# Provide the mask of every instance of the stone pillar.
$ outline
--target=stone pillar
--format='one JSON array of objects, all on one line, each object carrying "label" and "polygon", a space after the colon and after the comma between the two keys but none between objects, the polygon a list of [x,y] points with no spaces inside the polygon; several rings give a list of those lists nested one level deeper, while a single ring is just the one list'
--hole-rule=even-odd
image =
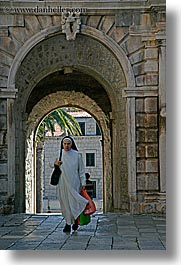
[{"label": "stone pillar", "polygon": [[127,100],[127,112],[128,132],[128,166],[129,164],[128,171],[128,189],[130,200],[130,212],[133,212],[134,207],[133,204],[136,200],[136,139],[135,118],[135,97],[128,97]]},{"label": "stone pillar", "polygon": [[4,213],[6,214],[13,213],[15,208],[14,204],[15,192],[15,134],[14,111],[13,107],[14,103],[14,99],[16,95],[16,90],[11,90],[4,88],[0,88],[0,195],[1,199],[0,200],[0,213]]},{"label": "stone pillar", "polygon": [[7,99],[7,119],[8,137],[8,178],[8,191],[9,195],[12,199],[13,201],[15,198],[15,124],[14,105],[14,99]]},{"label": "stone pillar", "polygon": [[159,48],[159,151],[160,171],[160,192],[166,192],[166,82],[166,76],[165,78],[166,70],[165,68],[166,64],[166,45],[165,40],[162,40],[162,41]]},{"label": "stone pillar", "polygon": [[37,144],[36,153],[36,211],[37,213],[41,213],[43,210],[43,174],[44,156],[44,145],[43,143],[39,143]]},{"label": "stone pillar", "polygon": [[122,96],[127,98],[127,110],[126,108],[127,118],[128,133],[127,144],[127,151],[128,171],[128,193],[130,204],[130,212],[133,213],[134,211],[136,200],[137,191],[136,188],[136,142],[136,138],[135,111],[135,95],[132,95],[132,91],[135,91],[135,88],[125,88]]},{"label": "stone pillar", "polygon": [[114,211],[128,212],[130,207],[130,203],[128,191],[128,170],[127,141],[128,140],[126,112],[126,99],[122,98],[122,93],[117,94],[120,100],[120,104],[118,109],[111,113],[112,125],[112,161],[113,173],[113,207]]},{"label": "stone pillar", "polygon": [[8,159],[8,155],[7,136],[7,100],[5,99],[0,98],[0,213],[6,213],[4,212],[8,210],[4,208],[6,208],[8,207],[7,203],[8,195],[8,165],[7,167]]},{"label": "stone pillar", "polygon": [[[128,135],[128,145],[127,143],[128,151],[128,188],[130,203],[130,213],[137,213],[141,211],[140,205],[144,202],[144,197],[139,197],[140,191],[143,195],[143,191],[146,190],[150,192],[153,190],[158,191],[158,179],[157,164],[158,166],[157,133],[156,123],[157,117],[157,98],[158,94],[157,87],[152,87],[147,86],[143,87],[129,87],[125,88],[123,96],[127,98],[127,113]],[[150,137],[154,137],[153,139]]]},{"label": "stone pillar", "polygon": [[159,14],[160,21],[156,23],[156,27],[157,31],[156,34],[155,33],[158,45],[159,67],[159,104],[158,102],[159,108],[159,160],[160,182],[160,192],[165,194],[166,190],[166,24],[165,20],[166,20],[164,12]]}]

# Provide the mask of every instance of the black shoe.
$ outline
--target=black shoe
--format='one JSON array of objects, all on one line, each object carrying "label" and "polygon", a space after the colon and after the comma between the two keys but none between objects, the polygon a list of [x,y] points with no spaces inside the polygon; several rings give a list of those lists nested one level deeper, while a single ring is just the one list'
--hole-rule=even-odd
[{"label": "black shoe", "polygon": [[63,232],[71,232],[71,225],[66,224],[63,230]]},{"label": "black shoe", "polygon": [[78,228],[78,220],[76,218],[74,225],[73,223],[72,228],[75,232]]}]

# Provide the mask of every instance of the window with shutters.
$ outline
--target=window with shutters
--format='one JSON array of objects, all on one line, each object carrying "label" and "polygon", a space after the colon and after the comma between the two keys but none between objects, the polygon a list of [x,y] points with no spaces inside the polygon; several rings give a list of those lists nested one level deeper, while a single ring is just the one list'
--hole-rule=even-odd
[{"label": "window with shutters", "polygon": [[94,167],[95,165],[95,153],[86,153],[86,166],[89,167]]}]

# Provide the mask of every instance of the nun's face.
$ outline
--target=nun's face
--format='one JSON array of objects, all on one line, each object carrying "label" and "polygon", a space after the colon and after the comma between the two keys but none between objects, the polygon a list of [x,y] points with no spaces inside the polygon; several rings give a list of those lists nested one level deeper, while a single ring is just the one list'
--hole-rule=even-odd
[{"label": "nun's face", "polygon": [[69,151],[70,150],[72,145],[71,141],[70,141],[67,139],[66,138],[63,142],[63,147],[65,151]]}]

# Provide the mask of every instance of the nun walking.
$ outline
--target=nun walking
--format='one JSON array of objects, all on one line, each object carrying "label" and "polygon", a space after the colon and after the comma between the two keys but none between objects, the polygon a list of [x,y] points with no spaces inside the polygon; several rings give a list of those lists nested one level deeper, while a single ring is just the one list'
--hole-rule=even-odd
[{"label": "nun walking", "polygon": [[85,198],[80,195],[81,190],[82,186],[84,189],[86,184],[85,174],[85,170],[81,154],[79,153],[74,141],[70,136],[65,136],[61,142],[61,162],[57,159],[54,163],[54,165],[60,166],[62,173],[60,177],[59,182],[57,186],[57,192],[61,207],[63,215],[66,221],[66,224],[62,232],[71,232],[71,224],[74,231],[78,229],[78,219],[79,215],[83,212],[88,202]]}]

